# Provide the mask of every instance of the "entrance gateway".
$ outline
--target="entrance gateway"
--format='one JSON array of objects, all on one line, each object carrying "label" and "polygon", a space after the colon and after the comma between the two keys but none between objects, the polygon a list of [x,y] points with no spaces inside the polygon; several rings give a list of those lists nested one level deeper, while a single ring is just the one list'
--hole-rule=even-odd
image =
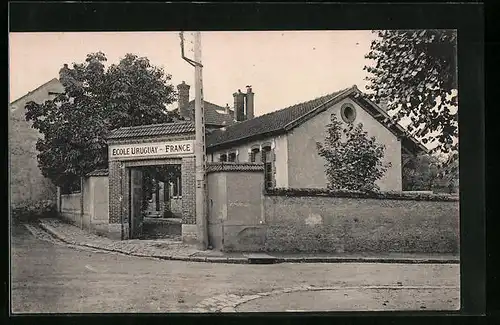
[{"label": "entrance gateway", "polygon": [[195,208],[195,130],[193,122],[179,122],[173,123],[121,128],[113,131],[108,138],[109,170],[109,237],[116,239],[125,239],[140,238],[145,211],[142,204],[144,199],[143,188],[144,175],[141,169],[153,166],[164,167],[173,166],[180,166],[180,177],[178,186],[182,188],[181,200],[179,208],[179,215],[182,226],[182,240],[188,242],[195,242],[197,238],[197,230]]}]

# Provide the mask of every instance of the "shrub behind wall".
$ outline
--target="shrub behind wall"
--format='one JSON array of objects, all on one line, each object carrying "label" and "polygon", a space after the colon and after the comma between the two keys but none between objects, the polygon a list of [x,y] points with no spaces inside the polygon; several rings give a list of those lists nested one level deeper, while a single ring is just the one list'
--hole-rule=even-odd
[{"label": "shrub behind wall", "polygon": [[10,210],[12,223],[29,222],[34,222],[42,218],[54,218],[59,217],[57,210],[57,206],[55,202],[51,200],[39,200],[41,201],[27,203],[22,205],[12,206]]}]

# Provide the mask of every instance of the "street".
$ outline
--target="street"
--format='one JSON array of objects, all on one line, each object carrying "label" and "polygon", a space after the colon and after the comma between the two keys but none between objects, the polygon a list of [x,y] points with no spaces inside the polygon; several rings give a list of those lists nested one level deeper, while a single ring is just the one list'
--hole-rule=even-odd
[{"label": "street", "polygon": [[71,248],[57,242],[42,232],[36,236],[23,225],[17,225],[12,228],[11,253],[11,307],[13,313],[52,313],[201,312],[224,311],[231,305],[236,312],[259,311],[314,311],[415,310],[455,310],[459,308],[459,264],[428,264],[318,263],[257,265],[243,264],[217,264],[159,260]]}]

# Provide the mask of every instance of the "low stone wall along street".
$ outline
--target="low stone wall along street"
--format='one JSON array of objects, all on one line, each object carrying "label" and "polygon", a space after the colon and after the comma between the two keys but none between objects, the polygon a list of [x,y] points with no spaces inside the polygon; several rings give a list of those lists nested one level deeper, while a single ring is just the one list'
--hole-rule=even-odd
[{"label": "low stone wall along street", "polygon": [[330,193],[318,191],[307,194],[299,191],[290,190],[265,195],[265,204],[267,231],[266,251],[349,252],[459,253],[459,205],[458,198],[441,195],[401,195],[390,193],[384,197],[374,197],[351,194]]},{"label": "low stone wall along street", "polygon": [[365,253],[371,252],[396,253],[459,253],[459,204],[458,197],[425,193],[388,192],[382,193],[335,192],[319,189],[275,189],[263,191],[262,164],[209,164],[208,172],[209,212],[209,240],[214,248],[226,251],[312,252]]},{"label": "low stone wall along street", "polygon": [[108,177],[105,175],[97,175],[86,177],[84,181],[83,194],[83,219],[81,212],[81,193],[63,194],[60,197],[60,212],[63,218],[75,225],[83,228],[97,234],[106,235],[108,230],[109,218],[109,212]]},{"label": "low stone wall along street", "polygon": [[[216,250],[247,252],[266,251],[275,252],[384,253],[434,253],[459,254],[459,198],[444,194],[396,192],[371,193],[330,191],[321,189],[264,189],[263,164],[243,163],[211,163],[207,165],[208,197],[207,208],[209,244]],[[73,224],[95,233],[107,235],[109,222],[109,181],[106,173],[98,173],[84,179],[84,215],[80,213],[80,193],[61,195],[60,205],[62,215]],[[175,221],[159,219],[144,223],[151,237],[160,238],[168,234],[178,235],[186,232],[187,226],[195,237],[196,224],[185,224],[185,219]]]},{"label": "low stone wall along street", "polygon": [[81,193],[73,193],[71,194],[65,194],[61,195],[61,213],[63,217],[71,223],[76,224],[81,224]]}]

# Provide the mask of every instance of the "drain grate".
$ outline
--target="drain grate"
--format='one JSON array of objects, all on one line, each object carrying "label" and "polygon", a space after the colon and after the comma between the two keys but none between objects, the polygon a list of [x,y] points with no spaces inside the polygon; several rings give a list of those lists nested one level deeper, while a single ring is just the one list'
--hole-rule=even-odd
[{"label": "drain grate", "polygon": [[257,253],[255,254],[247,254],[246,256],[249,264],[273,264],[277,263],[278,259],[276,257],[263,253]]}]

